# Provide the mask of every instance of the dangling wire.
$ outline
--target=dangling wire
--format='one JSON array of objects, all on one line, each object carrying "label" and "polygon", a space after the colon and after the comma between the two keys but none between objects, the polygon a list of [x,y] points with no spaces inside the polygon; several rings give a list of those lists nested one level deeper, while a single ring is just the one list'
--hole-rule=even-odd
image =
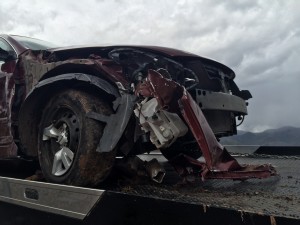
[{"label": "dangling wire", "polygon": [[243,114],[241,122],[237,125],[236,124],[237,128],[239,126],[243,123],[244,119],[244,115]]}]

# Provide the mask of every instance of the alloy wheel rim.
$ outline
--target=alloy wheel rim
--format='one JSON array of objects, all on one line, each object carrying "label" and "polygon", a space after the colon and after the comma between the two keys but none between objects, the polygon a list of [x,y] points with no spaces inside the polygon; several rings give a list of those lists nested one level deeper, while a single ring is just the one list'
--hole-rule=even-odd
[{"label": "alloy wheel rim", "polygon": [[44,128],[43,133],[42,139],[45,144],[44,146],[48,146],[44,150],[49,157],[53,159],[52,162],[51,174],[55,176],[63,176],[69,171],[73,164],[76,150],[78,146],[79,138],[79,122],[77,117],[74,112],[69,109],[61,109],[57,112],[56,112],[50,125]]}]

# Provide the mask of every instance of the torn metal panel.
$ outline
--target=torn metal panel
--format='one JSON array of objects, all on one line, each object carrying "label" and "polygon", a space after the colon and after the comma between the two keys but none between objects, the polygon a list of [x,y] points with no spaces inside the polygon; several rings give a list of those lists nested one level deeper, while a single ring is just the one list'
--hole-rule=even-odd
[{"label": "torn metal panel", "polygon": [[146,97],[155,97],[157,100],[161,108],[167,110],[171,112],[178,112],[178,100],[182,97],[183,87],[173,80],[164,78],[161,74],[153,70],[149,70],[148,73],[147,79],[139,84],[136,89],[136,95],[140,95]]},{"label": "torn metal panel", "polygon": [[87,117],[106,123],[102,136],[97,147],[96,151],[101,152],[110,152],[115,148],[124,132],[124,131],[133,112],[134,106],[136,102],[136,96],[125,93],[124,92],[121,96],[115,113],[109,116],[100,115],[94,112],[88,112]]},{"label": "torn metal panel", "polygon": [[[217,140],[212,130],[206,120],[201,110],[192,98],[189,93],[185,92],[179,102],[180,105],[182,105],[182,113],[185,120],[188,124],[206,160],[207,165],[209,170],[224,170],[224,169],[228,170],[232,169],[239,168],[239,166],[235,160],[231,157],[223,147]],[[226,166],[222,168],[223,164],[222,159],[226,159]]]},{"label": "torn metal panel", "polygon": [[270,165],[240,165],[217,140],[212,130],[208,124],[200,108],[192,98],[189,93],[185,92],[183,96],[178,103],[182,106],[181,110],[186,122],[187,122],[194,135],[194,136],[197,141],[205,159],[205,167],[202,163],[198,163],[203,178],[214,179],[240,179],[242,180],[252,178],[263,178],[271,176],[276,175],[276,171],[274,167]]},{"label": "torn metal panel", "polygon": [[[171,162],[180,174],[185,177],[191,174],[199,174],[203,179],[208,178],[235,179],[262,178],[271,176],[276,174],[275,169],[269,165],[261,165],[257,166],[249,165],[241,166],[227,151],[217,140],[213,132],[198,105],[184,87],[173,81],[165,78],[157,72],[150,69],[146,80],[140,84],[136,90],[136,94],[147,98],[143,101],[152,101],[147,99],[150,97],[157,99],[158,105],[161,107],[155,107],[155,112],[164,109],[176,112],[181,111],[183,118],[188,125],[195,138],[204,157],[205,163],[199,161],[191,157],[181,154],[174,158]],[[156,135],[160,141],[159,132],[156,132],[152,127],[152,135]],[[138,112],[144,112],[140,109],[135,114],[139,116]],[[151,141],[155,144],[156,139],[152,138]]]},{"label": "torn metal panel", "polygon": [[14,82],[12,74],[4,73],[0,73],[0,158],[15,157],[17,156],[17,147],[15,143],[14,144],[13,136],[11,128],[11,113],[12,101],[15,89],[14,88]]}]

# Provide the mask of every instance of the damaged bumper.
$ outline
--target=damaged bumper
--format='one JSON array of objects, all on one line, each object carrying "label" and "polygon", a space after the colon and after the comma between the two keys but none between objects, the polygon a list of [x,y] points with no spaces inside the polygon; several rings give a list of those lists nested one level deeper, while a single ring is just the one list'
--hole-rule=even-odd
[{"label": "damaged bumper", "polygon": [[247,105],[244,99],[241,98],[237,96],[225,93],[208,91],[206,90],[196,89],[196,101],[201,109],[202,110],[213,110],[228,111],[244,115],[247,115]]},{"label": "damaged bumper", "polygon": [[[173,81],[164,77],[156,71],[149,70],[149,74],[145,81],[139,85],[136,91],[136,95],[145,97],[141,104],[137,107],[135,113],[145,131],[150,133],[151,139],[154,144],[159,147],[155,141],[160,138],[161,135],[165,137],[162,133],[156,131],[157,125],[162,132],[166,129],[165,124],[173,124],[174,122],[169,119],[161,120],[157,122],[153,118],[158,118],[157,113],[161,111],[166,110],[170,113],[181,115],[192,133],[206,162],[201,162],[191,157],[181,154],[169,161],[181,176],[185,177],[193,175],[200,175],[202,179],[234,179],[243,180],[251,178],[265,178],[276,174],[275,168],[270,165],[240,165],[217,140],[212,130],[202,112],[199,106],[193,99],[186,89]],[[167,141],[173,144],[178,137],[175,135],[178,128],[184,126],[173,126],[177,129],[172,129],[172,126],[168,126],[170,129],[168,137],[172,137]],[[158,101],[156,106],[151,108],[147,102],[154,100]],[[144,115],[151,110],[151,115]],[[145,119],[151,118],[145,124]],[[143,111],[144,106],[149,110]],[[181,120],[179,116],[175,120]],[[169,147],[168,146],[160,146],[162,147]]]}]

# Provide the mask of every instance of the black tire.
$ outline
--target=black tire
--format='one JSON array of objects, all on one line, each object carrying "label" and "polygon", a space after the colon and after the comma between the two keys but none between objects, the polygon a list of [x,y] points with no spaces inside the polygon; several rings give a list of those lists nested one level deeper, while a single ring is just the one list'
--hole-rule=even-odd
[{"label": "black tire", "polygon": [[[55,183],[60,183],[78,186],[95,186],[105,179],[110,172],[114,162],[116,150],[108,153],[100,153],[95,151],[102,135],[105,124],[103,123],[86,117],[86,112],[93,111],[105,115],[110,115],[112,111],[108,104],[92,95],[81,91],[70,89],[52,97],[45,107],[42,114],[39,129],[38,155],[41,168],[44,176],[47,181]],[[49,127],[51,124],[57,129],[64,133],[64,137],[66,137],[67,142],[63,142],[63,146],[58,142],[58,138],[49,138],[47,135],[45,140],[44,132],[45,128]],[[74,156],[68,158],[71,162],[69,167],[64,166],[63,160],[54,160],[55,154],[64,147],[65,147],[73,152]],[[53,166],[54,161],[59,166]],[[54,167],[55,173],[52,171]],[[62,168],[60,170],[55,168]],[[61,165],[58,164],[61,161]]]}]

